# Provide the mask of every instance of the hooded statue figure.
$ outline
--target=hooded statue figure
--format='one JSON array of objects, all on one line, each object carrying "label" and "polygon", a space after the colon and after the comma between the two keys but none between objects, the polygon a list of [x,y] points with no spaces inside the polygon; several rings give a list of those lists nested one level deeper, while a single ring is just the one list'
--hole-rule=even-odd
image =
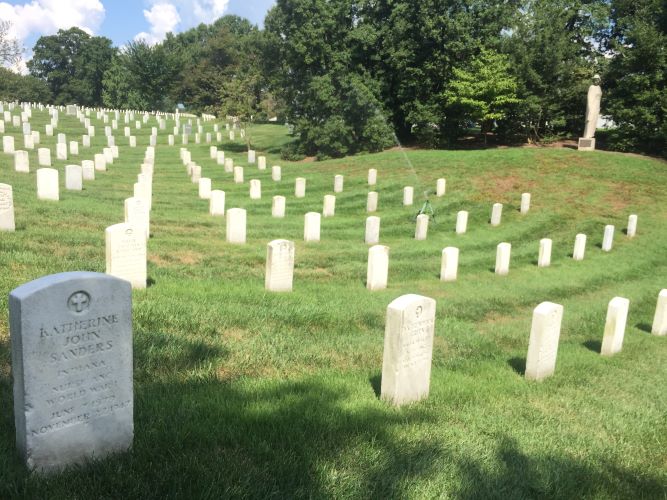
[{"label": "hooded statue figure", "polygon": [[600,113],[600,107],[602,92],[600,85],[600,76],[596,74],[593,78],[593,84],[589,87],[587,97],[587,103],[585,125],[584,138],[591,139],[594,137],[598,120]]}]

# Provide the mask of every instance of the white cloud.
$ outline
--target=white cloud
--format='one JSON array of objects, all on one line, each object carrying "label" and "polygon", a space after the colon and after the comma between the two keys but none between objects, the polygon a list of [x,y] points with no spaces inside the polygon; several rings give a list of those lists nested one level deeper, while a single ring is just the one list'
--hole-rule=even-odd
[{"label": "white cloud", "polygon": [[[78,27],[90,34],[94,34],[100,27],[105,15],[105,9],[100,0],[33,0],[22,4],[13,5],[6,2],[0,2],[0,19],[11,22],[10,36],[16,38],[24,47],[28,38],[54,34],[60,29],[68,29],[72,27]],[[22,61],[20,66],[25,73],[25,61]]]},{"label": "white cloud", "polygon": [[181,21],[181,18],[175,6],[170,3],[155,3],[150,10],[143,10],[143,13],[150,26],[148,33],[142,32],[135,36],[135,40],[143,40],[152,45],[162,41],[168,32],[173,32]]}]

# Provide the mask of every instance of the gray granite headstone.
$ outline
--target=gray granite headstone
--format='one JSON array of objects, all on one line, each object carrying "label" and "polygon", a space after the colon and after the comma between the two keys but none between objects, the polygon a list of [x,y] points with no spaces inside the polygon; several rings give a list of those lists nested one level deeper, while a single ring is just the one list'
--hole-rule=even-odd
[{"label": "gray granite headstone", "polygon": [[72,464],[79,464],[130,448],[133,440],[133,396],[131,287],[129,282],[103,274],[88,272],[71,272],[46,276],[18,287],[10,293],[9,300],[15,423],[17,447],[29,468],[41,472],[51,472]]}]

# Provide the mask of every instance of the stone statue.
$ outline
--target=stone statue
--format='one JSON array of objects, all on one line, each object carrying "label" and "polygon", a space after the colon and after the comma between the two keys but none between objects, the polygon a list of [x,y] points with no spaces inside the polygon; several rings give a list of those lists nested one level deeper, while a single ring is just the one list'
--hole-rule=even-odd
[{"label": "stone statue", "polygon": [[585,125],[585,129],[583,138],[590,139],[594,138],[597,124],[600,113],[600,107],[602,92],[600,85],[600,75],[594,75],[593,80],[593,84],[589,87],[587,97],[587,103]]}]

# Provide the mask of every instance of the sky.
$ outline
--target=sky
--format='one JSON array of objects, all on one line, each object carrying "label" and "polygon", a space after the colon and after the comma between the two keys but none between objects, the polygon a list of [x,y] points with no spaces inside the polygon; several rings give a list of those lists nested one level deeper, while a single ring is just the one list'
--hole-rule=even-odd
[{"label": "sky", "polygon": [[67,29],[73,26],[79,27],[90,34],[105,36],[111,39],[115,46],[122,46],[129,41],[141,39],[153,44],[163,40],[167,32],[181,32],[203,22],[209,24],[224,15],[233,14],[248,18],[252,23],[261,27],[266,13],[275,4],[275,0],[0,0],[0,20],[10,21],[12,25],[11,35],[19,40],[26,49],[25,60],[31,58],[31,50],[39,36],[55,34],[59,29]]}]

